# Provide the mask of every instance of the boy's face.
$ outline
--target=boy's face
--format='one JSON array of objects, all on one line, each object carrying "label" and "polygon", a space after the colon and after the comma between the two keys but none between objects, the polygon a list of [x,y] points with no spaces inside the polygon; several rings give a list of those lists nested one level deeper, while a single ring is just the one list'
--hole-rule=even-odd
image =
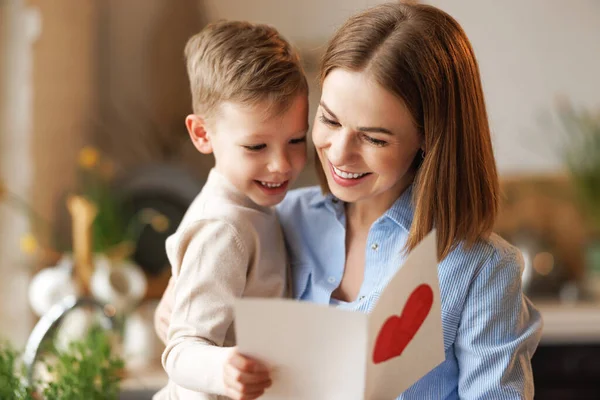
[{"label": "boy's face", "polygon": [[216,158],[216,169],[241,191],[257,204],[263,206],[273,206],[282,201],[288,189],[298,176],[306,163],[306,136],[308,128],[308,97],[303,94],[297,96],[286,111],[276,115],[265,116],[265,105],[248,106],[229,102],[221,104],[211,124],[205,126],[207,141]]}]

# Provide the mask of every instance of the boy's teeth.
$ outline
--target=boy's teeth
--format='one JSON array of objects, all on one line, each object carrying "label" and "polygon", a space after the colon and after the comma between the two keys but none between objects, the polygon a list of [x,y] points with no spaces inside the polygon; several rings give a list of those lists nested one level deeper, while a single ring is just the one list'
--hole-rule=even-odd
[{"label": "boy's teeth", "polygon": [[340,170],[335,167],[333,167],[335,174],[345,179],[357,179],[367,174],[365,173],[348,173]]},{"label": "boy's teeth", "polygon": [[277,188],[283,185],[283,183],[272,183],[260,181],[261,185],[262,185],[269,188]]}]

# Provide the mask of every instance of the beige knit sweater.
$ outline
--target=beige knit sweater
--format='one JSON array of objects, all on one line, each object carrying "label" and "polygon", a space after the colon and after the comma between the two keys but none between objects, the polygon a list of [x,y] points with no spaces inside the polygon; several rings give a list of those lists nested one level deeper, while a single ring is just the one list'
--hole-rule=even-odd
[{"label": "beige knit sweater", "polygon": [[172,287],[174,295],[172,311],[169,321],[166,348],[162,357],[162,364],[169,377],[169,384],[154,396],[155,400],[219,399],[224,395],[223,372],[225,361],[235,343],[233,324],[233,301],[240,297],[283,297],[286,290],[286,261],[284,241],[274,209],[258,206],[239,191],[213,168],[202,191],[193,202],[177,230],[166,242],[167,254],[172,267]]}]

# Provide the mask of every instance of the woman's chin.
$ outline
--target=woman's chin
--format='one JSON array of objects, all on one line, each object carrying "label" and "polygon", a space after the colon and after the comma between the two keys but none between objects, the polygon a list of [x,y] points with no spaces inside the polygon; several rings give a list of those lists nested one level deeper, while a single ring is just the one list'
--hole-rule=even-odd
[{"label": "woman's chin", "polygon": [[355,187],[346,187],[338,185],[337,183],[332,181],[328,181],[329,191],[330,189],[331,194],[341,201],[348,203],[354,202],[361,198],[361,194],[359,189]]}]

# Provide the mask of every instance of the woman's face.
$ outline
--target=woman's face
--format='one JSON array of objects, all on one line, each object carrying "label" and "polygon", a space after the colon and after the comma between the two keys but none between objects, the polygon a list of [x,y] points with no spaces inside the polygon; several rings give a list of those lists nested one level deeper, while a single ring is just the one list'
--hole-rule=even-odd
[{"label": "woman's face", "polygon": [[359,203],[366,202],[370,205],[388,208],[412,181],[413,175],[410,167],[421,145],[421,138],[407,108],[402,100],[378,84],[365,72],[354,72],[338,68],[330,72],[323,82],[322,95],[312,131],[313,141],[324,170],[330,190],[340,200],[351,203]]}]

